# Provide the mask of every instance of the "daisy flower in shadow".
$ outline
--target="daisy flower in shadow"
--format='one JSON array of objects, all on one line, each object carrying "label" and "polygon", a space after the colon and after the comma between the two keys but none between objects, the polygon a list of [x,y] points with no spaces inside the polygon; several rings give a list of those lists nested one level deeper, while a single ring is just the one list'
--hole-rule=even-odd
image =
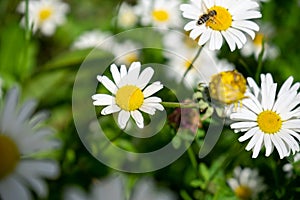
[{"label": "daisy flower in shadow", "polygon": [[97,80],[105,86],[113,95],[103,94],[96,94],[92,96],[94,106],[106,106],[101,112],[102,115],[106,115],[114,113],[119,112],[118,117],[118,124],[121,129],[125,128],[130,117],[130,116],[134,119],[136,123],[139,128],[144,128],[144,120],[142,115],[140,111],[147,113],[154,116],[156,110],[164,111],[164,107],[160,103],[162,100],[158,97],[150,96],[163,88],[163,85],[158,81],[154,82],[148,86],[148,84],[154,73],[154,70],[149,66],[140,73],[141,69],[141,62],[133,62],[127,71],[125,64],[120,66],[120,72],[118,68],[115,64],[111,64],[110,70],[113,78],[112,82],[108,77],[99,75],[97,76]]},{"label": "daisy flower in shadow", "polygon": [[255,59],[258,60],[259,56],[262,51],[263,47],[264,47],[263,57],[261,58],[266,59],[274,59],[278,56],[280,52],[279,50],[276,46],[271,43],[272,36],[273,36],[275,31],[271,24],[261,23],[260,26],[260,31],[257,32],[255,36],[254,40],[248,40],[247,42],[241,50],[241,54],[248,57],[249,56],[254,55]]},{"label": "daisy flower in shadow", "polygon": [[152,25],[161,28],[167,28],[180,27],[182,23],[182,19],[180,15],[179,7],[180,1],[178,0],[171,0],[173,1],[165,0],[155,0],[151,1],[147,0],[139,0],[136,9],[137,14],[141,17],[141,23],[143,26]]},{"label": "daisy flower in shadow", "polygon": [[258,171],[254,169],[246,168],[242,169],[241,167],[236,167],[234,170],[234,178],[231,178],[227,180],[227,182],[232,190],[233,190],[235,194],[239,199],[244,200],[256,199],[258,194],[263,191],[266,187],[263,183],[263,179],[259,176]]},{"label": "daisy flower in shadow", "polygon": [[[123,200],[127,199],[132,200],[178,200],[174,193],[169,190],[165,188],[158,187],[153,179],[148,177],[144,177],[140,179],[136,182],[132,191],[129,191],[129,195],[128,194],[127,186],[126,182],[128,181],[126,176],[117,175],[112,175],[100,181],[95,181],[92,186],[91,191],[88,195],[79,188],[73,187],[67,188],[64,194],[64,199],[67,200]],[[129,198],[125,197],[129,196]]]},{"label": "daisy flower in shadow", "polygon": [[261,85],[260,89],[252,78],[248,78],[247,80],[249,87],[245,94],[246,98],[241,102],[243,106],[230,115],[230,117],[234,122],[229,126],[236,132],[247,132],[239,138],[240,143],[250,139],[250,141],[246,147],[246,151],[253,150],[252,158],[256,158],[263,146],[266,148],[265,156],[269,156],[273,151],[275,146],[281,159],[290,155],[290,153],[294,154],[300,150],[299,145],[300,137],[299,133],[300,127],[300,110],[299,106],[300,102],[300,94],[297,92],[300,85],[299,83],[292,85],[293,81],[292,77],[288,78],[281,87],[278,93],[276,95],[277,84],[273,82],[272,74],[261,74]]},{"label": "daisy flower in shadow", "polygon": [[[39,0],[41,1],[33,0],[29,0],[28,5],[28,12],[29,24],[30,28],[32,25],[33,32],[35,32],[39,29],[40,29],[42,34],[49,36],[53,35],[55,31],[57,26],[62,25],[66,20],[65,14],[69,11],[69,5],[65,3],[58,0]],[[25,1],[22,1],[19,5],[17,9],[20,13],[26,14],[25,3]],[[21,25],[25,26],[25,17],[23,17],[21,21]]]},{"label": "daisy flower in shadow", "polygon": [[183,11],[182,16],[190,20],[192,20],[186,24],[184,28],[186,31],[190,31],[190,37],[195,40],[199,37],[198,44],[201,46],[208,43],[210,50],[216,50],[220,49],[223,43],[223,37],[228,44],[231,51],[235,50],[237,45],[240,50],[247,41],[247,39],[244,32],[250,35],[254,40],[255,32],[259,30],[259,26],[250,20],[252,19],[261,18],[261,14],[259,11],[259,3],[249,0],[219,0],[215,1],[211,0],[191,0],[191,4],[182,4],[179,8]]},{"label": "daisy flower in shadow", "polygon": [[126,3],[127,2],[122,2],[122,4],[120,5],[118,14],[117,19],[117,23],[119,27],[126,29],[134,27],[137,23],[138,21],[138,17],[136,13],[136,7]]},{"label": "daisy flower in shadow", "polygon": [[33,199],[30,190],[36,192],[37,196],[44,199],[48,193],[48,189],[46,183],[42,178],[56,178],[59,173],[59,168],[57,163],[52,160],[44,160],[35,158],[34,155],[47,151],[52,150],[60,145],[59,142],[50,138],[53,133],[51,129],[42,125],[47,115],[45,112],[34,113],[36,106],[36,101],[28,101],[23,104],[21,108],[18,107],[18,99],[19,93],[18,89],[14,88],[8,92],[3,103],[0,104],[0,186],[0,199],[11,200],[21,199],[26,200]]},{"label": "daisy flower in shadow", "polygon": [[115,44],[114,43],[111,37],[112,35],[109,33],[100,31],[95,29],[96,30],[93,30],[87,31],[81,34],[73,43],[71,47],[73,50],[82,49],[94,48],[101,49],[107,51],[110,49],[111,45]]}]

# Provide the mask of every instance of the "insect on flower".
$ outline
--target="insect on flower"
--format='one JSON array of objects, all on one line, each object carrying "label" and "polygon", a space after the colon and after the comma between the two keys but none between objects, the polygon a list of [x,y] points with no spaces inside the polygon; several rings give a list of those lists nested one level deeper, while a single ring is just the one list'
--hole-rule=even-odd
[{"label": "insect on flower", "polygon": [[214,20],[214,16],[218,15],[216,14],[218,13],[214,10],[210,10],[210,11],[207,12],[209,13],[206,13],[200,16],[197,22],[197,25],[201,25],[205,23],[209,20],[215,21]]}]

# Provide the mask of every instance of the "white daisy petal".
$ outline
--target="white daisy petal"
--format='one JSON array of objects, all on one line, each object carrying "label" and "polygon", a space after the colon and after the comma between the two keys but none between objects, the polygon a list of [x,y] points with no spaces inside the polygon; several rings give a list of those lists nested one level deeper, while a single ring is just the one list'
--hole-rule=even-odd
[{"label": "white daisy petal", "polygon": [[232,178],[228,180],[227,181],[227,182],[232,189],[235,190],[239,185],[237,180]]},{"label": "white daisy petal", "polygon": [[224,37],[226,41],[229,46],[230,50],[233,51],[235,50],[236,46],[235,42],[230,35],[229,33],[228,35],[228,32],[223,31],[221,32]]},{"label": "white daisy petal", "polygon": [[32,199],[32,198],[29,192],[22,183],[19,182],[21,181],[14,178],[8,178],[5,180],[0,182],[0,193],[2,198],[5,199],[12,200],[17,199],[28,200]]},{"label": "white daisy petal", "polygon": [[118,123],[121,129],[124,129],[125,128],[130,117],[130,112],[122,110],[121,110],[118,116]]},{"label": "white daisy petal", "polygon": [[[198,42],[199,45],[201,46],[207,42],[210,38],[212,33],[212,30],[210,29],[208,29],[204,31],[200,38]],[[215,49],[210,49],[213,50]]]},{"label": "white daisy petal", "polygon": [[147,103],[143,104],[146,106],[150,106],[158,110],[163,111],[164,109],[164,107],[159,103]]},{"label": "white daisy petal", "polygon": [[144,103],[158,103],[162,102],[161,98],[157,97],[150,97],[146,99],[145,98]]},{"label": "white daisy petal", "polygon": [[252,137],[254,136],[252,135],[254,135],[258,132],[258,128],[256,127],[254,128],[253,128],[248,131],[242,136],[238,139],[240,142],[246,141],[247,140]]},{"label": "white daisy petal", "polygon": [[125,65],[121,65],[120,72],[120,74],[121,78],[122,78],[127,75],[127,70]]},{"label": "white daisy petal", "polygon": [[101,113],[102,115],[106,115],[118,112],[122,109],[118,106],[116,105],[110,105],[102,109]]},{"label": "white daisy petal", "polygon": [[263,134],[259,131],[257,131],[255,135],[254,133],[254,135],[250,140],[245,149],[248,151],[250,151],[255,145],[258,141],[258,140],[261,136]]},{"label": "white daisy petal", "polygon": [[145,88],[143,92],[145,98],[146,98],[150,96],[163,88],[163,85],[158,81],[155,82]]},{"label": "white daisy petal", "polygon": [[[272,138],[271,136],[271,140],[273,139],[275,142],[276,140],[275,145],[275,146],[279,152],[279,148],[282,149],[280,150],[282,154],[279,153],[281,160],[284,156],[285,157],[289,155],[289,148],[287,148],[283,141],[282,141],[278,135],[279,134],[275,134]],[[276,145],[277,142],[277,147]]]},{"label": "white daisy petal", "polygon": [[154,71],[151,67],[147,67],[149,68],[144,69],[142,73],[140,75],[137,81],[136,86],[138,86],[142,91],[147,84],[148,84],[154,73]]},{"label": "white daisy petal", "polygon": [[283,84],[281,88],[278,93],[278,97],[282,95],[288,91],[289,91],[290,88],[293,82],[293,78],[291,75]]},{"label": "white daisy petal", "polygon": [[[189,31],[195,28],[197,28],[196,25],[197,21],[195,20],[196,21],[192,21],[188,23],[184,26],[184,30],[187,31]],[[197,37],[202,33],[197,34],[196,32],[192,35],[198,34],[197,35],[196,37]]]},{"label": "white daisy petal", "polygon": [[255,145],[253,149],[253,153],[252,158],[256,158],[258,156],[259,152],[262,147],[262,146],[264,139],[264,134],[262,133],[258,135],[260,136],[258,139],[258,140]]},{"label": "white daisy petal", "polygon": [[118,85],[118,84],[121,79],[121,74],[120,74],[118,69],[116,65],[114,64],[112,64],[110,68],[111,73],[113,78],[116,85]]},{"label": "white daisy petal", "polygon": [[232,124],[229,126],[233,129],[234,129],[249,128],[257,126],[257,122],[237,122]]},{"label": "white daisy petal", "polygon": [[110,105],[115,103],[115,97],[114,97],[110,95],[104,94],[96,94],[91,97],[93,98],[91,99],[96,100],[92,103],[97,106],[101,106]]},{"label": "white daisy petal", "polygon": [[264,134],[264,143],[266,150],[265,156],[267,156],[267,157],[273,152],[274,146],[271,140],[270,134]]},{"label": "white daisy petal", "polygon": [[144,120],[142,114],[137,110],[133,111],[131,111],[131,115],[135,121],[137,125],[139,128],[143,128],[144,126]]},{"label": "white daisy petal", "polygon": [[156,109],[150,106],[148,106],[144,104],[138,109],[140,110],[151,115],[154,115],[156,110]]},{"label": "white daisy petal", "polygon": [[116,94],[117,88],[117,87],[108,77],[104,76],[100,76],[98,75],[97,77],[98,81],[102,83],[106,89],[107,88],[112,94]]}]

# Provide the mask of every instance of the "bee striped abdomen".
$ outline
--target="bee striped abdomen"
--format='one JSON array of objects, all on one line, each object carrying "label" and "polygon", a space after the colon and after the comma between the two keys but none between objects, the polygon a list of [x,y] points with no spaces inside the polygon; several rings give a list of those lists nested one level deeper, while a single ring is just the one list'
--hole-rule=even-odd
[{"label": "bee striped abdomen", "polygon": [[197,23],[199,25],[201,25],[205,23],[210,19],[217,15],[217,12],[214,10],[212,10],[210,11],[206,14],[201,15],[198,20]]}]

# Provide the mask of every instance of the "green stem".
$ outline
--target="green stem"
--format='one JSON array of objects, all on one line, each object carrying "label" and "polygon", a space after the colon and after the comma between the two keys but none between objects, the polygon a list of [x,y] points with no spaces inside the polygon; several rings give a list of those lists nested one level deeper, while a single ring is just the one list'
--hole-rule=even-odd
[{"label": "green stem", "polygon": [[25,0],[25,37],[26,41],[29,41],[31,36],[31,30],[29,22],[29,0]]},{"label": "green stem", "polygon": [[175,108],[199,108],[198,104],[194,103],[186,103],[170,102],[161,102],[161,103],[164,107]]},{"label": "green stem", "polygon": [[259,55],[258,60],[258,65],[257,70],[255,76],[256,83],[257,82],[259,82],[259,77],[262,70],[263,58],[264,53],[265,49],[264,40],[262,43],[262,49]]},{"label": "green stem", "polygon": [[194,169],[196,173],[197,174],[198,174],[197,165],[197,161],[195,157],[195,153],[193,151],[191,145],[187,150],[189,158]]},{"label": "green stem", "polygon": [[240,150],[235,151],[235,150],[237,147],[237,145],[233,145],[230,149],[229,152],[234,152],[232,153],[228,153],[226,157],[225,157],[223,161],[213,172],[210,176],[208,181],[207,181],[203,190],[205,195],[208,191],[208,188],[210,183],[215,177],[218,173],[220,169],[221,169],[225,170],[227,167],[233,160],[232,158],[233,158],[240,154],[243,150],[243,148],[238,149]]},{"label": "green stem", "polygon": [[240,63],[244,68],[247,72],[248,74],[252,74],[250,69],[248,65],[246,64],[244,60],[240,59],[238,60]]},{"label": "green stem", "polygon": [[203,48],[202,49],[202,45],[197,52],[195,56],[190,64],[183,75],[182,79],[181,80],[181,84],[183,82],[185,77],[191,69],[192,68],[194,63],[195,63],[196,60],[199,56]]}]

